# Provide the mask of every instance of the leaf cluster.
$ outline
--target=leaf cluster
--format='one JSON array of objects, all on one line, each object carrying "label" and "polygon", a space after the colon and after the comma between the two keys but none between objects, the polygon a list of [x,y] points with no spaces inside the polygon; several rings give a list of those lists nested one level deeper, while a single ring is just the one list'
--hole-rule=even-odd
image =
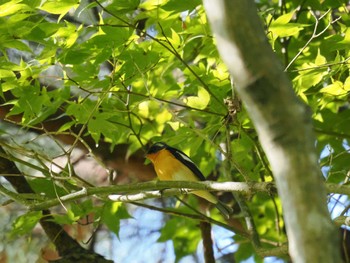
[{"label": "leaf cluster", "polygon": [[[7,153],[6,158],[16,163],[37,194],[36,199],[57,198],[88,187],[99,187],[100,182],[90,182],[83,174],[76,174],[73,151],[84,148],[102,168],[118,167],[117,160],[141,156],[151,142],[163,141],[186,152],[209,179],[221,181],[266,182],[274,180],[266,158],[260,146],[253,126],[234,89],[228,72],[220,58],[201,1],[154,0],[140,1],[136,0],[86,1],[62,0],[56,1],[0,0],[0,91],[2,119],[0,145]],[[281,60],[297,94],[312,109],[315,131],[318,135],[316,144],[324,177],[329,183],[347,183],[349,171],[349,94],[350,88],[349,65],[349,11],[344,1],[267,1],[257,1],[258,9],[272,47]],[[248,222],[240,216],[248,210],[264,249],[279,247],[288,240],[284,232],[281,205],[277,195],[259,193],[253,196],[243,196],[245,206],[241,205],[240,198],[231,194],[222,195],[237,211],[238,222],[244,225]],[[63,215],[55,216],[54,220],[61,224],[73,224],[93,213],[95,226],[101,223],[118,236],[120,220],[130,218],[124,206],[102,198],[94,205],[92,199],[62,205],[66,210]],[[200,236],[193,220],[173,217],[164,224],[159,242],[172,239],[177,260],[196,251]],[[29,233],[40,219],[40,213],[30,211],[17,219],[13,225],[13,234],[22,235]],[[239,245],[235,254],[237,262],[254,256],[261,261],[249,239],[236,235],[232,241]],[[196,200],[191,197],[189,203],[197,207]],[[56,160],[60,157],[66,159],[63,165]],[[221,219],[213,209],[213,216]]]}]

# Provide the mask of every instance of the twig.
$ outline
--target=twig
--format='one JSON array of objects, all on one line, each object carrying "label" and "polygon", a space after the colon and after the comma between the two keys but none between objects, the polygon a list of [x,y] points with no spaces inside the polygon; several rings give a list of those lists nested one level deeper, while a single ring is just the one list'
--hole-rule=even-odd
[{"label": "twig", "polygon": [[11,191],[6,188],[2,185],[0,183],[0,194],[1,194],[18,203],[19,204],[23,204],[21,205],[27,206],[31,204],[31,202],[24,198],[19,194]]},{"label": "twig", "polygon": [[315,18],[315,24],[312,36],[310,38],[306,43],[299,51],[296,55],[290,62],[286,67],[284,71],[286,72],[289,68],[303,52],[312,41],[316,38],[322,35],[331,25],[334,21],[330,20],[330,21],[326,27],[321,31],[318,34],[317,32],[319,21],[323,19],[332,9],[328,9],[323,15],[318,18],[314,12],[315,11],[310,10],[311,15]]},{"label": "twig", "polygon": [[162,212],[167,214],[170,215],[187,218],[205,222],[211,223],[238,234],[242,236],[242,237],[249,238],[249,237],[248,233],[244,232],[229,225],[225,224],[210,217],[208,217],[202,214],[200,215],[187,213],[174,210],[167,209],[154,206],[143,203],[134,202],[130,202],[131,204],[142,207],[152,210]]},{"label": "twig", "polygon": [[339,137],[345,139],[350,139],[350,134],[346,134],[338,132],[322,130],[317,128],[314,128],[314,131],[319,134],[329,135],[330,136]]},{"label": "twig", "polygon": [[323,68],[328,68],[334,66],[341,65],[345,65],[349,64],[350,57],[347,58],[341,61],[337,62],[332,62],[319,65],[306,68],[298,69],[291,70],[290,72],[298,72],[311,70],[315,70]]},{"label": "twig", "polygon": [[[251,235],[251,239],[252,243],[255,248],[259,248],[261,246],[260,242],[260,238],[255,225],[252,215],[248,206],[245,201],[240,194],[240,193],[235,192],[231,193],[233,194],[234,198],[238,204],[245,219],[246,225],[248,231]],[[230,159],[229,160],[233,159],[232,151],[231,149],[230,132],[230,128],[228,124],[226,124],[226,130],[225,128],[226,138],[226,152]],[[227,175],[231,175],[231,166],[229,165],[225,165],[225,171]]]}]

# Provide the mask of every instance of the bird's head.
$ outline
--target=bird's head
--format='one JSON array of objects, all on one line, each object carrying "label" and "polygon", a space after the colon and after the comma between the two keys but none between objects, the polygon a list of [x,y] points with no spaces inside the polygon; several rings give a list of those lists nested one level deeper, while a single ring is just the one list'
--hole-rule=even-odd
[{"label": "bird's head", "polygon": [[149,149],[146,154],[146,158],[153,162],[157,156],[160,151],[167,148],[168,146],[168,145],[162,142],[158,142],[154,144],[153,144]]}]

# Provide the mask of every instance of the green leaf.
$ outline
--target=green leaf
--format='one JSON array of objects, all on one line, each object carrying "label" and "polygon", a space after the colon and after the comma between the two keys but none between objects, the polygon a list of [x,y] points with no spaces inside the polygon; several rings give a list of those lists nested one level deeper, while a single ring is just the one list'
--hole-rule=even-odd
[{"label": "green leaf", "polygon": [[47,37],[51,36],[55,33],[63,26],[59,24],[55,24],[46,22],[43,22],[39,24],[38,27],[43,33],[44,31],[45,37]]},{"label": "green leaf", "polygon": [[[238,249],[234,254],[235,260],[237,262],[241,262],[248,259],[249,258],[254,254],[254,249],[251,243],[249,242],[241,242]],[[237,237],[235,235],[235,241]]]},{"label": "green leaf", "polygon": [[113,136],[111,137],[114,138],[113,134],[117,129],[116,130],[116,125],[109,121],[110,115],[111,114],[102,113],[100,114],[96,114],[92,117],[88,123],[88,130],[91,135],[97,144],[100,139],[101,134],[103,134],[107,137]]},{"label": "green leaf", "polygon": [[310,67],[313,68],[315,67],[315,64],[311,63],[307,64],[303,64],[301,68],[302,69],[308,69],[300,71],[300,73],[293,81],[298,92],[299,91],[305,91],[311,88],[312,87],[317,85],[321,83],[325,75],[327,75],[327,71],[321,68],[312,69],[308,70]]},{"label": "green leaf", "polygon": [[104,26],[102,27],[101,27],[98,33],[91,37],[90,41],[89,39],[89,44],[93,46],[96,46],[100,48],[108,47],[112,47],[115,48],[122,45],[126,43],[132,33],[132,31],[127,28],[122,27]]},{"label": "green leaf", "polygon": [[59,45],[68,48],[72,46],[77,40],[79,36],[79,28],[78,28],[72,23],[65,21],[66,26],[64,27],[60,27],[53,36],[57,40]]},{"label": "green leaf", "polygon": [[17,40],[8,40],[8,41],[1,43],[0,44],[4,47],[8,48],[12,48],[17,49],[23,51],[32,52],[32,50],[26,44],[21,41]]},{"label": "green leaf", "polygon": [[121,202],[111,202],[109,201],[104,204],[101,216],[101,220],[109,229],[110,230],[116,234],[116,236],[119,236],[120,224],[120,220],[125,219],[127,219],[132,218],[131,217],[126,209],[124,204]]},{"label": "green leaf", "polygon": [[198,244],[201,238],[199,229],[196,226],[196,222],[192,220],[183,219],[179,218],[172,218],[166,222],[166,224],[161,231],[161,236],[159,237],[158,242],[165,242],[172,239],[174,247],[176,256],[176,262],[178,262],[182,257],[186,256],[195,252]]},{"label": "green leaf", "polygon": [[190,1],[184,0],[168,0],[165,5],[162,6],[163,9],[170,12],[175,13],[177,13],[187,11],[191,11],[199,5],[201,4],[201,1],[199,0],[194,0]]},{"label": "green leaf", "polygon": [[116,14],[122,14],[127,13],[131,11],[137,10],[138,7],[140,3],[140,0],[114,0],[108,7],[108,9],[111,13]]},{"label": "green leaf", "polygon": [[176,48],[181,47],[181,39],[179,35],[175,30],[171,29],[171,38],[168,40],[171,40],[172,45]]},{"label": "green leaf", "polygon": [[334,83],[327,86],[321,89],[320,92],[325,93],[329,95],[337,96],[342,95],[346,95],[348,93],[343,87],[343,83],[339,81],[335,81]]},{"label": "green leaf", "polygon": [[99,208],[95,207],[91,199],[89,199],[77,204],[73,203],[72,202],[70,209],[73,216],[74,214],[74,217],[78,217],[80,219],[87,216],[91,213],[95,211],[95,210],[99,210]]},{"label": "green leaf", "polygon": [[290,21],[293,17],[296,11],[292,11],[292,12],[279,16],[276,20],[272,21],[269,30],[272,34],[274,39],[278,37],[284,37],[293,36],[299,33],[306,25],[301,24],[297,23],[290,23]]},{"label": "green leaf", "polygon": [[40,87],[36,86],[28,86],[23,88],[15,89],[12,91],[18,99],[11,102],[14,106],[8,116],[15,115],[23,112],[22,121],[23,123],[27,124],[42,114],[42,109],[44,104],[48,102],[49,98],[48,98],[47,94],[41,92]]},{"label": "green leaf", "polygon": [[45,194],[45,197],[51,198],[55,198],[58,196],[56,195],[61,196],[65,194],[67,194],[67,192],[62,188],[58,186],[54,187],[52,181],[46,178],[34,178],[36,179],[28,180],[28,181],[33,190],[38,193]]},{"label": "green leaf", "polygon": [[321,52],[319,48],[318,51],[315,61],[315,66],[318,66],[323,65],[327,63],[327,61],[325,57],[321,55]]},{"label": "green leaf", "polygon": [[66,112],[69,115],[74,116],[78,123],[84,124],[87,123],[92,114],[94,109],[95,109],[96,104],[97,103],[87,99],[82,102],[70,102],[69,106],[67,107]]},{"label": "green leaf", "polygon": [[194,108],[199,109],[204,109],[208,106],[210,99],[210,95],[205,89],[200,87],[199,89],[198,87],[198,95],[196,96],[190,96],[185,99],[184,100],[187,105]]},{"label": "green leaf", "polygon": [[[65,64],[72,64],[70,65],[80,64],[84,63],[91,55],[91,51],[87,50],[68,50],[60,61]],[[68,43],[68,46],[70,46],[70,43]]]},{"label": "green leaf", "polygon": [[8,16],[14,14],[21,12],[31,12],[32,10],[33,9],[29,6],[25,4],[21,4],[22,0],[13,0],[1,5],[0,6],[0,17]]},{"label": "green leaf", "polygon": [[12,237],[21,236],[27,234],[32,231],[32,230],[39,221],[41,219],[42,215],[41,211],[30,211],[25,214],[20,216],[16,219],[12,225],[11,235]]},{"label": "green leaf", "polygon": [[53,215],[54,221],[55,222],[58,224],[63,225],[70,225],[74,224],[76,220],[72,220],[72,216],[67,215],[71,212],[67,212],[67,214],[55,214]]},{"label": "green leaf", "polygon": [[343,87],[345,91],[349,92],[350,90],[350,77],[347,77],[344,83]]},{"label": "green leaf", "polygon": [[39,9],[47,12],[53,14],[59,14],[61,18],[62,17],[69,11],[73,8],[76,9],[79,5],[79,1],[77,0],[47,0],[49,1],[45,1],[44,3]]},{"label": "green leaf", "polygon": [[14,78],[15,76],[14,72],[12,70],[0,69],[0,79],[7,78]]},{"label": "green leaf", "polygon": [[75,121],[72,121],[64,123],[58,130],[58,133],[61,132],[68,130],[74,125],[75,125]]}]

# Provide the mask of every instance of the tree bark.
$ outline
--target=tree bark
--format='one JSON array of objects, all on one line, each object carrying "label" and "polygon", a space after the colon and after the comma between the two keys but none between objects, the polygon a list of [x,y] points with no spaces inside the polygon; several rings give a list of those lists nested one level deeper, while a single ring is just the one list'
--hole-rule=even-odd
[{"label": "tree bark", "polygon": [[204,4],[212,29],[217,40],[217,47],[222,57],[235,81],[236,87],[256,128],[262,146],[269,160],[276,182],[277,187],[282,203],[289,244],[289,252],[293,262],[340,262],[340,256],[337,235],[330,218],[326,204],[326,193],[319,167],[314,146],[315,142],[315,137],[312,131],[311,115],[307,107],[300,102],[293,91],[291,83],[284,72],[281,64],[269,45],[257,13],[255,4],[253,0],[204,0]]},{"label": "tree bark", "polygon": [[215,263],[215,260],[213,248],[213,243],[211,233],[211,227],[210,223],[202,221],[198,223],[201,231],[202,236],[204,253],[204,257],[205,263]]}]

